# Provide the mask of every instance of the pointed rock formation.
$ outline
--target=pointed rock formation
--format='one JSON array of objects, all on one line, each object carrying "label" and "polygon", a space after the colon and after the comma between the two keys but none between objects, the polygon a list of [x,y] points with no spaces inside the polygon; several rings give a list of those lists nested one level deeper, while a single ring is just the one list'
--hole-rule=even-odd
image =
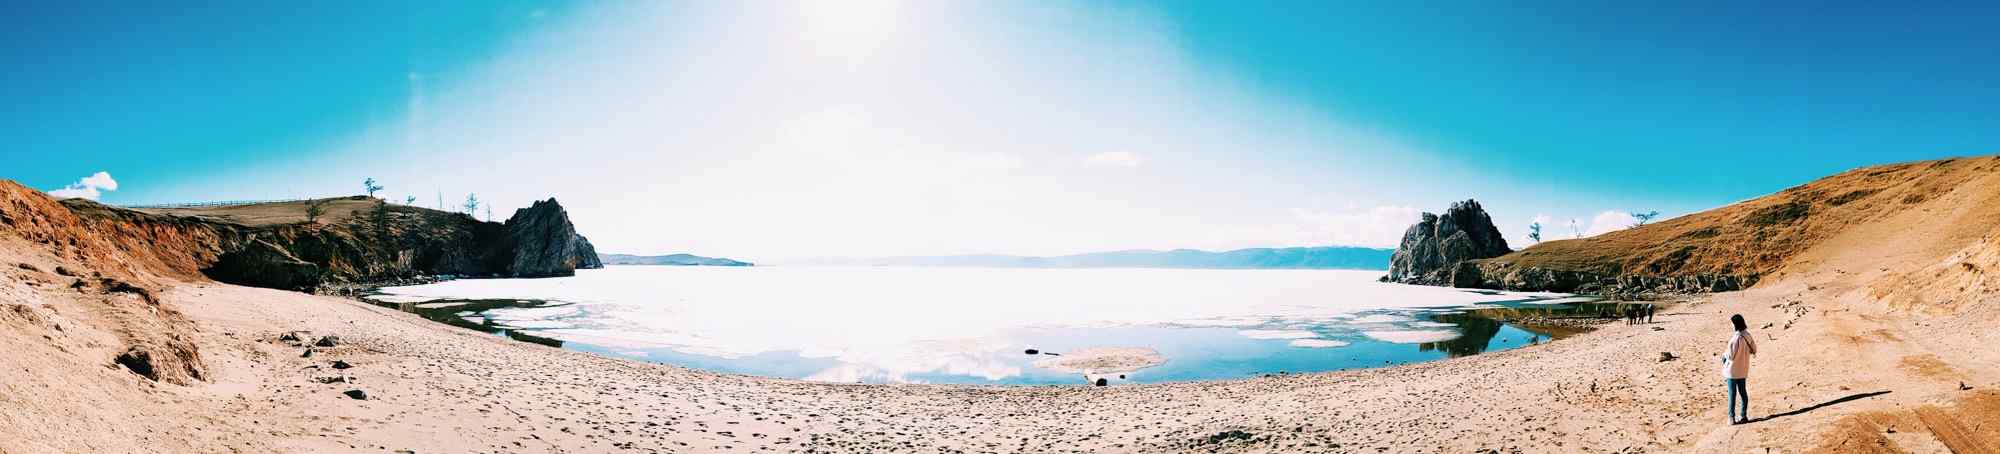
[{"label": "pointed rock formation", "polygon": [[1442,215],[1424,213],[1421,221],[1407,230],[1399,246],[1392,255],[1390,273],[1383,281],[1411,284],[1471,287],[1478,285],[1478,270],[1469,261],[1505,255],[1511,251],[1498,229],[1493,224],[1490,217],[1476,201],[1468,199],[1462,202],[1456,202]]},{"label": "pointed rock formation", "polygon": [[506,272],[513,277],[541,277],[574,275],[574,269],[600,267],[594,248],[584,238],[577,234],[565,211],[555,198],[536,202],[530,207],[519,209],[505,222],[513,255]]}]

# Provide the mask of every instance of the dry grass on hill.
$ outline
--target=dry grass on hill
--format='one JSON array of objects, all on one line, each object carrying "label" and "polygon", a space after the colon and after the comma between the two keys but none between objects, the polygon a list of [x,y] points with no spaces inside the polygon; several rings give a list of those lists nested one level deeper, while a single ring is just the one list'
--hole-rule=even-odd
[{"label": "dry grass on hill", "polygon": [[[307,222],[307,201],[290,201],[228,206],[178,208],[142,208],[135,211],[154,214],[203,218],[215,221],[255,227]],[[359,216],[364,216],[375,208],[377,199],[358,196],[325,199],[324,214],[319,218],[319,222],[331,224],[342,223]]]},{"label": "dry grass on hill", "polygon": [[[1942,244],[1964,246],[1987,234],[2000,214],[2000,157],[1949,159],[1858,168],[1769,195],[1644,226],[1582,239],[1549,241],[1491,260],[1548,269],[1665,276],[1708,274],[1774,277],[1793,265],[1801,265],[1802,254],[1861,227],[1884,232],[1879,241],[1897,241],[1902,250],[1914,245]],[[1911,253],[1928,255],[1928,249]]]}]

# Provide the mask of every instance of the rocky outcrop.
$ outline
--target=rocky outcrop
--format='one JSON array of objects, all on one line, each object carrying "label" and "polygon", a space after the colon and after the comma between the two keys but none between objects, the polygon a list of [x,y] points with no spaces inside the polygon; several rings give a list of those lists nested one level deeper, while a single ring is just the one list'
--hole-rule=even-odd
[{"label": "rocky outcrop", "polygon": [[583,235],[576,235],[574,238],[575,246],[579,259],[575,267],[577,269],[599,269],[604,267],[601,257],[597,252],[592,244]]},{"label": "rocky outcrop", "polygon": [[505,224],[511,249],[511,258],[506,269],[507,274],[517,277],[541,277],[574,275],[574,269],[601,267],[594,249],[583,237],[577,234],[566,212],[556,200],[552,198],[518,210]]},{"label": "rocky outcrop", "polygon": [[1609,269],[1599,271],[1555,269],[1537,266],[1525,266],[1498,258],[1466,262],[1466,267],[1457,274],[1461,281],[1452,283],[1454,287],[1503,290],[1593,294],[1638,299],[1667,296],[1744,290],[1758,282],[1760,276],[1703,273],[1679,275],[1655,275],[1623,272]]},{"label": "rocky outcrop", "polygon": [[1443,215],[1424,213],[1420,222],[1407,230],[1399,246],[1392,254],[1390,274],[1383,279],[1390,282],[1426,285],[1472,286],[1481,280],[1478,270],[1470,261],[1504,255],[1511,251],[1490,217],[1474,199],[1453,203]]},{"label": "rocky outcrop", "polygon": [[204,274],[215,280],[251,286],[292,290],[309,291],[317,287],[322,281],[322,269],[319,265],[299,259],[286,249],[268,241],[252,240],[235,250],[222,254],[215,264],[203,270]]}]

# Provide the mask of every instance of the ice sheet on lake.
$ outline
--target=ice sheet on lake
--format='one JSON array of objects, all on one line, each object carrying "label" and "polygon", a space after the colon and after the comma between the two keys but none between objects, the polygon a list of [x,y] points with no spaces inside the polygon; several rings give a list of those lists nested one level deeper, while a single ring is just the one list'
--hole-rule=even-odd
[{"label": "ice sheet on lake", "polygon": [[1408,322],[1414,319],[1403,315],[1384,314],[1372,314],[1370,315],[1358,317],[1348,321],[1349,323],[1360,324],[1378,324]]},{"label": "ice sheet on lake", "polygon": [[1269,319],[1265,317],[1219,317],[1217,318],[1187,319],[1174,321],[1170,324],[1185,326],[1206,327],[1241,327],[1258,326],[1268,323]]},{"label": "ice sheet on lake", "polygon": [[1304,348],[1330,348],[1348,346],[1348,342],[1324,339],[1296,339],[1289,342],[1289,346]]},{"label": "ice sheet on lake", "polygon": [[1239,330],[1237,334],[1254,339],[1301,339],[1318,337],[1318,335],[1311,331],[1297,330],[1282,330],[1253,329],[1249,330]]},{"label": "ice sheet on lake", "polygon": [[[429,301],[441,298],[538,300],[571,303],[543,308],[499,308],[486,311],[486,320],[517,327],[540,326],[534,334],[620,351],[661,349],[725,358],[738,358],[765,352],[795,351],[810,358],[836,358],[853,366],[821,375],[830,381],[893,380],[932,370],[979,376],[1002,376],[1006,372],[980,360],[985,350],[917,348],[925,342],[961,340],[987,341],[1030,326],[1164,326],[1238,329],[1245,338],[1288,340],[1300,346],[1329,346],[1352,334],[1393,342],[1429,342],[1458,336],[1456,330],[1413,325],[1413,315],[1444,314],[1477,304],[1530,299],[1505,292],[1471,293],[1445,288],[1379,283],[1380,272],[1333,270],[1040,269],[783,266],[779,267],[620,267],[578,271],[575,277],[544,279],[470,279],[383,289],[377,300]],[[1019,356],[1022,345],[1013,345],[992,354]]]},{"label": "ice sheet on lake", "polygon": [[564,305],[560,306],[521,308],[499,308],[486,311],[486,317],[498,321],[522,321],[543,320],[556,318],[571,317],[582,315],[582,308],[576,305]]}]

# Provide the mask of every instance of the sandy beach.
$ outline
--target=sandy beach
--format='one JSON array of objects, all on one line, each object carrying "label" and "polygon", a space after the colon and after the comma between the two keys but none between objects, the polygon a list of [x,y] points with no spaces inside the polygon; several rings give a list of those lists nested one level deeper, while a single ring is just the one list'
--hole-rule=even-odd
[{"label": "sandy beach", "polygon": [[[199,328],[193,336],[212,372],[209,381],[182,386],[149,381],[119,368],[87,365],[63,357],[102,345],[70,318],[90,317],[86,295],[37,286],[43,302],[11,305],[4,369],[23,371],[5,382],[7,414],[0,450],[23,453],[52,451],[301,452],[346,450],[432,452],[711,452],[720,451],[845,452],[1466,452],[1743,452],[1771,448],[1776,452],[1947,452],[1954,435],[1971,444],[2000,438],[2000,386],[1990,332],[1959,317],[1902,322],[1837,298],[1841,289],[1783,285],[1689,300],[1662,314],[1654,325],[1608,324],[1591,333],[1527,348],[1398,367],[1229,381],[1102,387],[1076,386],[1002,387],[830,384],[718,374],[557,349],[460,329],[349,299],[207,283],[186,283],[161,294],[162,303],[179,307]],[[1726,425],[1716,355],[1727,335],[1726,314],[1741,312],[1752,321],[1765,353],[1750,384],[1757,423]],[[304,345],[325,335],[339,336],[335,348]],[[293,331],[311,331],[300,343],[278,340]],[[350,389],[367,393],[364,401],[342,394]]]}]

